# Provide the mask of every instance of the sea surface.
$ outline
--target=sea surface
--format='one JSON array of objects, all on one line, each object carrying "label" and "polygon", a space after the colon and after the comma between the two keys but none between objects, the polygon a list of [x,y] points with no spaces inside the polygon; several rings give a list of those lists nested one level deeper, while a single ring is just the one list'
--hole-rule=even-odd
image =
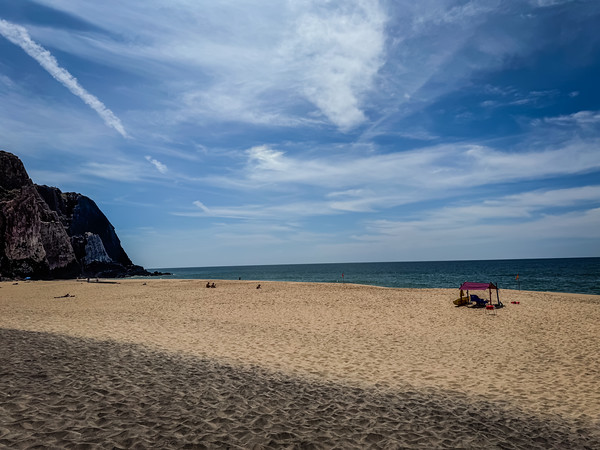
[{"label": "sea surface", "polygon": [[173,268],[157,268],[148,270],[173,273],[169,276],[162,276],[159,278],[217,280],[242,280],[352,283],[400,288],[458,288],[465,281],[498,283],[500,289],[513,289],[594,294],[600,294],[600,258],[565,258],[563,259],[531,259],[418,262],[386,262],[307,264],[208,267]]}]

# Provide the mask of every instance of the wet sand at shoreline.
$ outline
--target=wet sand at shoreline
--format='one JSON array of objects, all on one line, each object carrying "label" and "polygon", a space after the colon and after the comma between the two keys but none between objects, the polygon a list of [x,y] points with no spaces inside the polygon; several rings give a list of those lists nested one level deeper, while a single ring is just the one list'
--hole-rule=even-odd
[{"label": "wet sand at shoreline", "polygon": [[67,281],[0,284],[0,416],[9,418],[0,428],[0,446],[26,448],[40,442],[70,446],[82,444],[128,447],[205,447],[390,448],[594,448],[600,443],[600,388],[597,350],[600,346],[599,296],[501,290],[504,307],[495,314],[452,306],[458,291],[443,289],[404,290],[351,285],[261,282],[262,290],[255,289],[257,282],[217,281],[217,289],[206,289],[202,280],[124,280],[114,284]]}]

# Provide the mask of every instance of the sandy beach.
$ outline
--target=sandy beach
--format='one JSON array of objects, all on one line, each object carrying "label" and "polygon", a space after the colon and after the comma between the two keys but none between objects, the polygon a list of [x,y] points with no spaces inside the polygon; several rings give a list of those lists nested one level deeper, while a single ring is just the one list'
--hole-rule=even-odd
[{"label": "sandy beach", "polygon": [[458,290],[438,289],[408,290],[341,284],[259,282],[216,280],[217,289],[205,289],[206,280],[121,280],[117,282],[92,283],[73,281],[0,282],[0,448],[30,448],[40,445],[68,448],[414,448],[594,448],[600,447],[600,296],[505,290],[499,292],[505,307],[492,314],[485,310],[453,307]]}]

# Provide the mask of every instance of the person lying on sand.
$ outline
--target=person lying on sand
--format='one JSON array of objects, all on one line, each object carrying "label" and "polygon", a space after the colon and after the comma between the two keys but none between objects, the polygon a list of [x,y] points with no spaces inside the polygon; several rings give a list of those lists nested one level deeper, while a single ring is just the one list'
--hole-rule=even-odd
[{"label": "person lying on sand", "polygon": [[75,296],[76,295],[71,295],[68,293],[62,296],[54,297],[55,298],[74,298]]}]

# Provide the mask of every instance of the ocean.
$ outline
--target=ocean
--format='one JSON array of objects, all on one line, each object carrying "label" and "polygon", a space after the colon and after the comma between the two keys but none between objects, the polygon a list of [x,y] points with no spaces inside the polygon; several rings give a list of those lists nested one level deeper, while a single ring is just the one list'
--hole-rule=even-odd
[{"label": "ocean", "polygon": [[499,289],[518,289],[534,291],[568,292],[584,294],[600,294],[600,258],[562,258],[558,259],[516,259],[473,261],[388,262],[352,263],[265,265],[257,266],[191,267],[166,267],[151,269],[174,274],[159,278],[173,278],[215,280],[233,280],[294,281],[334,283],[351,283],[400,288],[458,288],[464,281],[487,282],[498,283]]},{"label": "ocean", "polygon": [[600,294],[600,258],[562,258],[560,259],[529,259],[461,261],[405,262],[335,263],[208,267],[170,268],[155,268],[149,270],[173,273],[169,276],[161,276],[160,278],[170,278],[214,280],[242,280],[352,283],[397,288],[457,288],[465,281],[498,283],[500,289],[512,289],[593,294]]}]

